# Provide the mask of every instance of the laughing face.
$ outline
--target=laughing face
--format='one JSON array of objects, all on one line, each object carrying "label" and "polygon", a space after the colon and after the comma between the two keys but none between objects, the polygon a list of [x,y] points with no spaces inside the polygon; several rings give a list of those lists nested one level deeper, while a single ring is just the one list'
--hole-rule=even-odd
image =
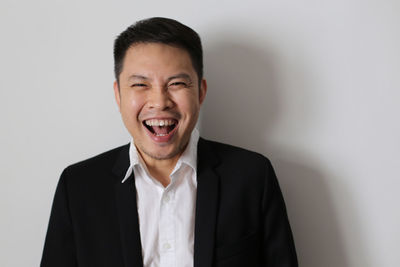
[{"label": "laughing face", "polygon": [[137,148],[145,160],[161,160],[178,158],[185,148],[198,118],[200,106],[204,99],[206,91],[206,80],[199,81],[188,52],[183,49],[168,45],[156,43],[141,43],[134,45],[128,49],[124,59],[122,71],[119,77],[119,85],[115,81],[114,86],[115,96],[125,125],[132,136]]}]

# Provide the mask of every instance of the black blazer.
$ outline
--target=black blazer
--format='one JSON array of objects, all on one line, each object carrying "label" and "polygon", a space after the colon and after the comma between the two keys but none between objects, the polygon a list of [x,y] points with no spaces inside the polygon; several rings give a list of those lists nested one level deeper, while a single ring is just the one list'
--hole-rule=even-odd
[{"label": "black blazer", "polygon": [[[266,158],[259,154],[231,146],[205,140],[200,138],[198,146],[198,181],[195,222],[194,267],[289,267],[297,266],[296,253],[283,198],[271,164]],[[41,263],[41,267],[143,267],[142,255],[136,199],[134,174],[125,183],[121,183],[129,164],[129,145],[125,145],[79,163],[67,167],[62,173],[54,199]]]}]

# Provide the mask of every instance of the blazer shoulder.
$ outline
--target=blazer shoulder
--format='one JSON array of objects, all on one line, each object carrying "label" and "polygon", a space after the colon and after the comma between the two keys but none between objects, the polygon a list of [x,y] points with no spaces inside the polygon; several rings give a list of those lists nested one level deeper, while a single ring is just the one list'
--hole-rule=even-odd
[{"label": "blazer shoulder", "polygon": [[70,165],[64,169],[63,173],[72,175],[76,175],[102,173],[106,172],[111,171],[114,166],[116,162],[122,154],[126,154],[126,157],[123,157],[129,162],[129,144],[126,144],[94,156],[89,158]]},{"label": "blazer shoulder", "polygon": [[208,145],[220,160],[222,164],[226,164],[236,166],[253,167],[271,165],[270,160],[265,156],[257,152],[246,149],[232,145],[224,143],[208,140],[201,138],[200,144]]},{"label": "blazer shoulder", "polygon": [[274,169],[269,159],[262,154],[242,148],[231,145],[213,141],[209,141],[204,139],[200,139],[199,148],[204,151],[208,151],[208,153],[203,153],[200,160],[211,157],[215,157],[219,160],[215,167],[215,172],[219,175],[221,183],[224,186],[225,190],[236,190],[240,188],[241,192],[254,192],[255,188],[261,189],[275,177]]}]

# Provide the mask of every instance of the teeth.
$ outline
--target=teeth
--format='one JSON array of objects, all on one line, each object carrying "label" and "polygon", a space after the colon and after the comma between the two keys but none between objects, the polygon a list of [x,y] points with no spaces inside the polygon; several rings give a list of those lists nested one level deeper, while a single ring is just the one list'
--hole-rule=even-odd
[{"label": "teeth", "polygon": [[165,120],[149,119],[151,120],[146,120],[145,123],[146,125],[151,126],[168,126],[173,125],[175,124],[174,120]]}]

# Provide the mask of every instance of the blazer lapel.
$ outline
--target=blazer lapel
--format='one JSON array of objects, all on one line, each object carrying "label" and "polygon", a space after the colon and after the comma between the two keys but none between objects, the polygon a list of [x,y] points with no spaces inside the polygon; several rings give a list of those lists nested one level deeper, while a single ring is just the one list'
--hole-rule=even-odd
[{"label": "blazer lapel", "polygon": [[196,203],[195,226],[194,259],[194,267],[211,267],[213,260],[215,248],[215,231],[218,208],[219,190],[219,178],[214,170],[214,168],[218,162],[217,159],[210,146],[204,139],[200,138],[198,145],[198,156],[197,179],[197,198]]},{"label": "blazer lapel", "polygon": [[[218,210],[219,188],[219,178],[214,169],[218,161],[209,144],[204,139],[200,138],[198,145],[197,189],[195,224],[194,261],[194,267],[211,267],[213,262],[215,247],[215,236],[216,222]],[[118,177],[115,187],[116,201],[120,231],[121,244],[125,267],[143,267],[142,252],[136,198],[135,180],[133,173],[123,184],[121,182],[125,173],[129,166],[129,144],[122,149],[113,169],[113,171]]]},{"label": "blazer lapel", "polygon": [[123,184],[121,182],[129,166],[129,145],[123,148],[115,164],[113,171],[118,177],[115,187],[116,201],[117,210],[120,229],[120,235],[123,258],[124,258],[125,267],[143,267],[142,252],[137,208],[136,199],[136,192],[134,174],[132,174]]}]

